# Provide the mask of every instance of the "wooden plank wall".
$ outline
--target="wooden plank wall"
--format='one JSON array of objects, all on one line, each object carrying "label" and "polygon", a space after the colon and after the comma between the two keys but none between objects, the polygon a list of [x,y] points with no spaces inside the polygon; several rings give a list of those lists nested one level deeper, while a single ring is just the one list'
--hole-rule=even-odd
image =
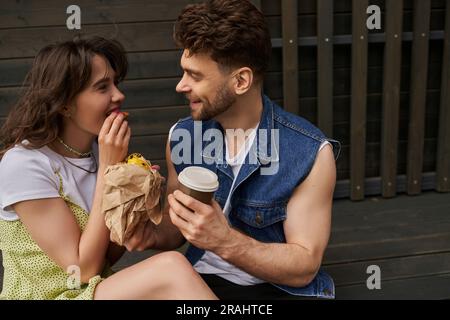
[{"label": "wooden plank wall", "polygon": [[[384,43],[371,42],[371,35],[385,32],[384,23],[382,31],[370,32],[368,38],[365,154],[363,161],[354,158],[352,162],[359,161],[359,177],[356,184],[350,187],[351,167],[352,111],[352,69],[352,46],[348,44],[336,44],[346,36],[352,36],[352,0],[328,1],[294,1],[297,5],[295,18],[297,27],[298,47],[289,47],[291,52],[297,51],[298,60],[283,64],[283,49],[287,53],[287,48],[283,45],[282,0],[258,0],[259,4],[266,16],[274,43],[273,56],[265,82],[265,92],[278,103],[284,104],[283,97],[294,96],[292,110],[314,123],[319,124],[336,139],[342,142],[342,152],[337,165],[339,182],[345,183],[341,196],[347,197],[358,186],[367,193],[367,179],[376,179],[381,176],[381,153],[384,52]],[[131,111],[130,121],[133,129],[131,151],[140,151],[153,161],[163,165],[164,147],[169,128],[177,119],[188,115],[184,98],[173,90],[181,74],[179,63],[180,52],[175,48],[171,35],[174,20],[185,5],[199,0],[173,0],[167,1],[145,0],[79,0],[78,4],[82,11],[82,33],[115,37],[125,45],[130,62],[130,71],[122,87],[126,97],[125,108]],[[0,12],[0,123],[4,121],[5,116],[18,96],[22,82],[38,49],[51,42],[72,38],[77,32],[67,30],[65,26],[67,6],[73,3],[68,0],[19,1],[3,0]],[[441,73],[443,57],[443,40],[429,40],[428,77],[424,115],[423,162],[422,173],[436,172],[437,163],[436,159],[441,85]],[[398,140],[396,170],[396,175],[405,175],[407,171],[408,133],[411,93],[411,41],[403,41],[399,77]],[[445,0],[431,0],[430,32],[440,32],[444,30]],[[413,0],[403,0],[403,32],[411,32],[413,28]],[[283,77],[288,76],[284,71],[288,66],[298,78],[298,84],[293,86],[284,94]],[[332,14],[332,25],[324,19],[318,19],[317,10]],[[386,3],[381,0],[373,0],[369,4],[378,4],[384,12]],[[322,38],[332,33],[335,43],[327,42]],[[318,56],[317,45],[328,52],[325,56]],[[447,154],[444,148],[440,147],[441,154]],[[361,182],[362,169],[366,180]]]},{"label": "wooden plank wall", "polygon": [[[130,151],[141,152],[155,163],[163,164],[165,143],[169,128],[177,119],[187,116],[189,112],[183,97],[175,92],[175,86],[181,74],[179,66],[180,51],[175,48],[172,38],[173,22],[184,6],[196,0],[173,0],[169,1],[141,0],[119,1],[81,0],[77,2],[81,9],[81,33],[98,35],[117,38],[124,46],[128,54],[130,65],[128,76],[120,87],[127,97],[123,107],[130,112],[130,121],[133,132]],[[68,0],[24,1],[2,0],[2,7],[0,11],[0,121],[2,121],[20,92],[20,86],[36,52],[46,44],[71,38],[79,32],[68,30],[65,25],[67,17],[66,8],[74,2]]]}]

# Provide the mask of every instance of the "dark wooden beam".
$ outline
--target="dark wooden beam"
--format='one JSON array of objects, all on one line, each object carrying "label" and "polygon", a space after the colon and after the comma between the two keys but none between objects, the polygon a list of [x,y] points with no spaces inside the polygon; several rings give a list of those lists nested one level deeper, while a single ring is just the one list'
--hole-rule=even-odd
[{"label": "dark wooden beam", "polygon": [[317,0],[317,22],[318,44],[317,52],[318,72],[317,81],[318,95],[317,93],[318,101],[317,109],[318,121],[318,127],[329,137],[333,137],[333,40],[333,0]]},{"label": "dark wooden beam", "polygon": [[443,62],[441,88],[441,96],[439,132],[437,155],[437,163],[436,167],[437,175],[437,181],[436,190],[442,192],[450,192],[450,0],[446,0],[445,32]]},{"label": "dark wooden beam", "polygon": [[[298,40],[298,45],[301,47],[312,47],[317,46],[317,37],[310,36],[312,37],[306,36],[308,37],[300,37]],[[334,35],[333,40],[333,44],[338,45],[352,44],[352,35],[345,34],[347,35]],[[385,33],[368,33],[368,43],[384,43],[386,37]],[[429,32],[429,40],[444,40],[444,30],[434,30]],[[413,32],[403,32],[401,36],[403,42],[411,42],[413,39]],[[282,48],[282,38],[272,38],[272,46],[275,48]]]},{"label": "dark wooden beam", "polygon": [[352,0],[352,67],[351,108],[351,135],[350,162],[351,200],[360,200],[364,199],[365,157],[366,135],[367,76],[368,44],[367,36],[368,32],[366,26],[366,11],[368,4],[368,0]]},{"label": "dark wooden beam", "polygon": [[[381,177],[372,177],[364,179],[364,188],[366,197],[371,196],[377,196],[382,194],[382,184]],[[340,180],[337,181],[334,193],[334,198],[337,199],[343,198],[347,198],[351,197],[351,184],[349,180]],[[436,182],[436,172],[428,172],[423,174],[422,175],[421,183],[422,187],[422,191],[430,191],[435,190]],[[403,193],[407,191],[407,179],[406,175],[397,175],[396,179],[397,189],[397,193]]]},{"label": "dark wooden beam", "polygon": [[383,197],[392,197],[396,195],[397,154],[399,125],[398,122],[399,117],[400,89],[401,51],[401,39],[403,11],[403,1],[395,0],[386,0],[386,40],[384,60],[383,93],[383,113],[381,161],[382,193]]},{"label": "dark wooden beam", "polygon": [[297,0],[282,0],[282,27],[283,41],[282,39],[283,47],[283,86],[284,108],[287,111],[295,114],[299,114],[299,97],[298,68],[298,41],[297,18]]},{"label": "dark wooden beam", "polygon": [[407,162],[408,194],[412,195],[421,193],[421,181],[423,162],[423,156],[425,129],[425,116],[428,64],[428,49],[430,22],[431,6],[431,0],[414,0],[413,25],[413,35],[412,50],[411,73],[410,109],[408,148]]}]

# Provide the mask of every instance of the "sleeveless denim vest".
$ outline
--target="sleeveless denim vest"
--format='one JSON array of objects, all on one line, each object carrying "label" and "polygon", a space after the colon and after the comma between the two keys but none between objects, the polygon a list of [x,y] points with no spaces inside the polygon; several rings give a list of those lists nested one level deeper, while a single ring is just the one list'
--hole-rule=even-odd
[{"label": "sleeveless denim vest", "polygon": [[[228,218],[230,225],[259,241],[269,243],[286,243],[282,221],[286,220],[287,204],[294,190],[308,175],[311,170],[319,148],[324,139],[332,144],[336,160],[340,151],[340,144],[337,140],[327,139],[321,131],[305,119],[285,111],[270,100],[267,96],[263,95],[263,110],[255,141],[242,165],[232,190],[234,176],[232,170],[225,160],[224,130],[215,120],[203,121],[193,121],[191,117],[179,120],[172,132],[170,144],[172,161],[178,174],[185,168],[193,165],[208,168],[217,174],[219,181],[219,188],[213,197],[223,208],[231,189],[231,211]],[[327,273],[320,269],[313,281],[305,287],[293,287],[272,283],[276,287],[293,295],[327,298],[334,298],[335,292],[333,280]],[[185,255],[193,266],[201,258],[205,251],[190,245]],[[214,142],[216,147],[211,148]]]}]

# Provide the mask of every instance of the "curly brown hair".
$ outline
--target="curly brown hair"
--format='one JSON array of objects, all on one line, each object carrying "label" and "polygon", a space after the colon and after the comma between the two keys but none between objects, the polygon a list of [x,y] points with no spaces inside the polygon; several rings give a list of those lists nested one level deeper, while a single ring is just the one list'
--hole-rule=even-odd
[{"label": "curly brown hair", "polygon": [[[91,61],[94,55],[100,55],[106,58],[116,73],[116,81],[121,82],[127,73],[128,64],[124,49],[120,43],[114,40],[110,40],[100,37],[83,38],[78,36],[75,40],[47,46],[40,50],[35,58],[31,69],[26,77],[23,92],[19,100],[9,113],[5,123],[0,130],[0,160],[8,149],[19,143],[29,149],[39,148],[50,143],[57,138],[62,126],[62,120],[61,111],[70,104],[73,99],[87,86],[91,75]],[[22,140],[28,140],[29,144],[22,144]]]},{"label": "curly brown hair", "polygon": [[257,79],[262,79],[269,63],[271,52],[271,39],[264,15],[249,0],[209,0],[202,3],[187,5],[175,23],[173,36],[178,47],[189,50],[189,54],[204,53],[209,54],[213,60],[226,69],[246,66],[252,69]]}]

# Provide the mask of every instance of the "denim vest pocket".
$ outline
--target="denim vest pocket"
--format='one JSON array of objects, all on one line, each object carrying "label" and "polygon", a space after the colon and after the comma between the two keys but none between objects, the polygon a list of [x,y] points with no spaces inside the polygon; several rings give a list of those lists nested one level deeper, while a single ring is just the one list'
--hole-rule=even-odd
[{"label": "denim vest pocket", "polygon": [[285,241],[283,226],[283,222],[286,218],[286,206],[261,206],[245,204],[237,204],[232,210],[229,218],[232,225],[257,240],[264,242],[270,242],[281,243]]}]

